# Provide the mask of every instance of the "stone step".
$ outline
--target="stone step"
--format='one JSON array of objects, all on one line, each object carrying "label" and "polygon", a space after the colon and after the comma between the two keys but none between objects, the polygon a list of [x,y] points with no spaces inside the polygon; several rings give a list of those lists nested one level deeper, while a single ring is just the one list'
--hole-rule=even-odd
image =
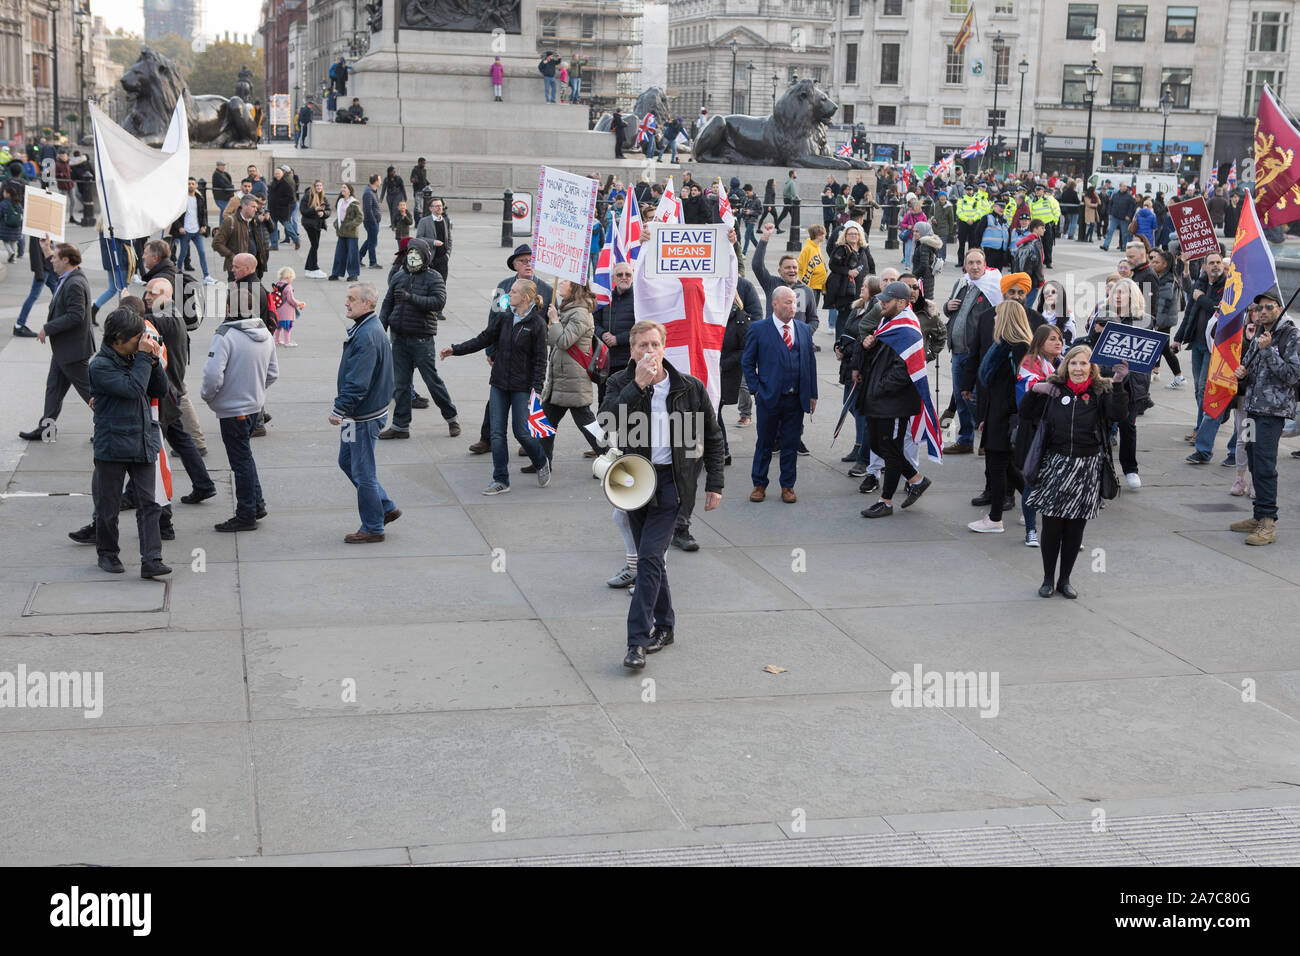
[{"label": "stone step", "polygon": [[423,155],[431,160],[451,152],[485,157],[513,153],[520,155],[539,155],[596,161],[613,160],[614,142],[611,134],[586,131],[585,123],[580,131],[541,128],[535,129],[518,129],[507,126],[420,126],[372,123],[361,125],[315,123],[311,131],[312,147],[334,152],[381,155],[403,153]]}]

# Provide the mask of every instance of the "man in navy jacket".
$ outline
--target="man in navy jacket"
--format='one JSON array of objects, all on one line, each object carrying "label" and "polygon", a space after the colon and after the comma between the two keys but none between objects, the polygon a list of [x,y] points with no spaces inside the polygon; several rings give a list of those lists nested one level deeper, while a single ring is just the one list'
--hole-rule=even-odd
[{"label": "man in navy jacket", "polygon": [[780,476],[783,503],[794,503],[797,457],[803,426],[803,413],[814,413],[817,400],[816,370],[811,330],[807,324],[796,319],[797,298],[794,290],[786,286],[779,286],[772,291],[772,317],[750,327],[742,360],[742,369],[749,390],[758,404],[758,428],[752,472],[753,490],[749,499],[755,503],[764,501],[773,444],[778,441],[781,449]]}]

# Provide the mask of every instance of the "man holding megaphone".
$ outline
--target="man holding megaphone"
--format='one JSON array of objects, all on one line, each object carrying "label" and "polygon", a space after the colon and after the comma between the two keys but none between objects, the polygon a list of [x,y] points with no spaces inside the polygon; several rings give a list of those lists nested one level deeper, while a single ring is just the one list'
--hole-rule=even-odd
[{"label": "man holding megaphone", "polygon": [[635,588],[628,614],[626,668],[644,669],[647,655],[674,643],[674,616],[664,557],[672,537],[680,500],[679,489],[685,489],[697,473],[690,462],[703,454],[706,472],[706,512],[719,506],[724,483],[722,434],[702,381],[675,369],[664,357],[667,330],[658,322],[638,321],[629,332],[630,360],[628,366],[610,377],[600,411],[603,426],[619,433],[618,446],[625,456],[639,455],[651,462],[656,482],[653,494],[643,506],[627,511],[638,551]]}]

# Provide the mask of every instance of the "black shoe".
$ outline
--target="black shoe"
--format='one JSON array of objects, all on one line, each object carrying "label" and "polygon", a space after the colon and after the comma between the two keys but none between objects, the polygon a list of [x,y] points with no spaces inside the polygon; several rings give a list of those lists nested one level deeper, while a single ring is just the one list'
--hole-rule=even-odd
[{"label": "black shoe", "polygon": [[25,325],[21,326],[15,325],[11,334],[15,337],[30,338],[36,338],[38,335]]},{"label": "black shoe", "polygon": [[646,649],[638,645],[633,645],[628,647],[627,654],[623,662],[624,666],[631,669],[643,669],[646,665]]},{"label": "black shoe", "polygon": [[903,509],[907,509],[931,486],[932,482],[928,477],[923,477],[921,481],[916,483],[907,483],[905,487],[905,499],[901,506]]},{"label": "black shoe", "polygon": [[97,314],[100,308],[100,305],[92,304],[91,316],[92,320],[92,325],[98,327]]},{"label": "black shoe", "polygon": [[673,534],[671,541],[672,545],[683,551],[692,552],[699,550],[699,545],[690,533],[688,529],[684,529]]},{"label": "black shoe", "polygon": [[69,532],[68,537],[76,543],[92,545],[96,543],[96,530],[93,522],[73,532]]},{"label": "black shoe", "polygon": [[1014,492],[1005,498],[1003,504],[1003,512],[1015,510],[1015,501]]},{"label": "black shoe", "polygon": [[120,511],[128,511],[136,509],[136,503],[133,496],[129,496],[125,494],[121,497],[120,507]]},{"label": "black shoe", "polygon": [[255,513],[256,520],[261,520],[266,518],[268,513],[265,505],[259,505]]},{"label": "black shoe", "polygon": [[672,628],[660,628],[656,627],[652,632],[650,644],[644,648],[646,654],[652,654],[674,643],[674,633]]},{"label": "black shoe", "polygon": [[875,492],[879,487],[879,481],[876,475],[868,474],[860,484],[858,489],[860,493],[867,494]]},{"label": "black shoe", "polygon": [[104,554],[106,555],[100,555],[97,562],[100,569],[106,572],[117,574],[124,573],[124,567],[119,558],[115,555]]},{"label": "black shoe", "polygon": [[250,437],[264,437],[267,435],[267,431],[264,425],[259,425],[250,431]]},{"label": "black shoe", "polygon": [[874,504],[861,512],[862,517],[867,518],[880,518],[890,516],[893,514],[892,504],[888,504],[881,499]]},{"label": "black shoe", "polygon": [[806,456],[810,455],[810,451],[806,448],[805,444],[801,441],[798,446],[797,453],[800,456]]},{"label": "black shoe", "polygon": [[160,539],[164,541],[174,541],[176,536],[174,526],[169,526],[164,528],[160,527]]},{"label": "black shoe", "polygon": [[341,277],[337,275],[331,275],[327,277],[329,281],[338,281]]},{"label": "black shoe", "polygon": [[988,507],[992,501],[990,493],[986,490],[978,496],[972,499],[971,500],[971,505],[977,507]]},{"label": "black shoe", "polygon": [[1054,589],[1052,583],[1049,581],[1043,583],[1038,590],[1038,596],[1041,598],[1051,598]]},{"label": "black shoe", "polygon": [[860,448],[860,444],[855,444],[850,452],[840,459],[842,463],[852,463],[857,461],[858,455]]},{"label": "black shoe", "polygon": [[1056,589],[1063,596],[1068,599],[1077,599],[1078,593],[1068,581],[1064,582],[1058,582]]},{"label": "black shoe", "polygon": [[143,563],[141,567],[141,578],[150,579],[166,575],[172,573],[172,569],[160,560]]},{"label": "black shoe", "polygon": [[732,466],[732,455],[728,454],[724,456],[724,466]]},{"label": "black shoe", "polygon": [[19,433],[19,438],[28,441],[39,441],[43,440],[43,430],[39,427],[28,431]]},{"label": "black shoe", "polygon": [[521,473],[526,474],[535,474],[539,470],[537,466],[531,463],[521,468]]},{"label": "black shoe", "polygon": [[411,404],[414,409],[426,409],[430,407],[430,399],[421,395],[416,394],[412,399]]},{"label": "black shoe", "polygon": [[215,530],[219,532],[234,532],[255,530],[258,527],[256,521],[242,521],[236,517],[233,517],[224,522],[214,525]]},{"label": "black shoe", "polygon": [[182,496],[180,500],[185,504],[196,505],[208,499],[216,496],[217,492],[214,488],[212,491],[201,492],[194,490],[189,494]]},{"label": "black shoe", "polygon": [[270,413],[264,411],[261,416],[260,424],[264,425],[268,423],[273,419]]}]

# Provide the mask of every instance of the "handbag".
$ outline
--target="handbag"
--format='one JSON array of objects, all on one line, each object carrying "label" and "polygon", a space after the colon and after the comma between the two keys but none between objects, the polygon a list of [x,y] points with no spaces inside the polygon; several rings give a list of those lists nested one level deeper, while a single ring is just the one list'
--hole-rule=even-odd
[{"label": "handbag", "polygon": [[1113,500],[1120,495],[1120,486],[1113,459],[1113,444],[1110,438],[1110,426],[1104,426],[1106,453],[1102,462],[1101,485],[1101,498],[1105,500]]},{"label": "handbag", "polygon": [[1138,234],[1138,227],[1135,214],[1133,219],[1129,223],[1127,229],[1127,234],[1131,236]]},{"label": "handbag", "polygon": [[1044,451],[1047,428],[1046,415],[1043,415],[1036,430],[1025,458],[1023,473],[1025,482],[1031,485],[1036,485]]},{"label": "handbag", "polygon": [[589,379],[598,385],[605,381],[609,374],[608,366],[610,350],[606,344],[598,339],[593,339],[593,347],[589,356],[586,354],[576,350],[576,345],[569,348],[569,354],[581,365],[586,368]]}]

